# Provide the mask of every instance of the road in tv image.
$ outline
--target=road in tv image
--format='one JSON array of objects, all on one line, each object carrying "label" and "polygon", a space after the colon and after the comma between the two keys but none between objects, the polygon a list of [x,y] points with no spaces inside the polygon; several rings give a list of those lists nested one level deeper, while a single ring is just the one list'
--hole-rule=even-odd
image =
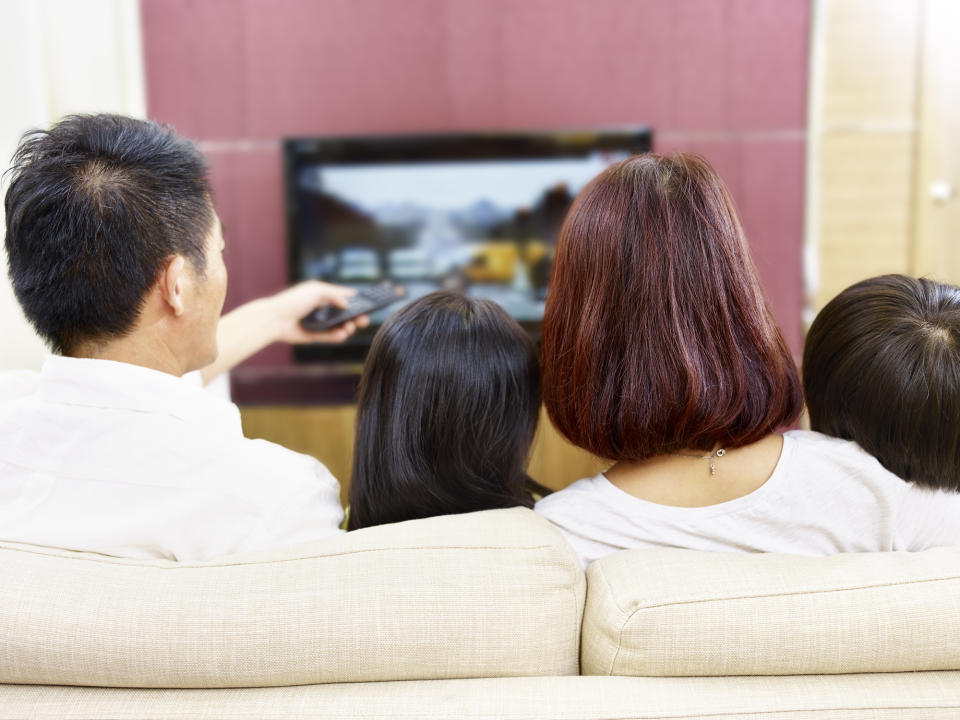
[{"label": "road in tv image", "polygon": [[[599,155],[580,158],[470,162],[445,162],[304,168],[299,175],[303,275],[361,288],[389,279],[408,288],[406,302],[443,287],[494,300],[520,321],[542,320],[549,272],[558,232],[574,196],[595,174],[620,157]],[[400,302],[371,316],[375,325],[402,306]]]}]

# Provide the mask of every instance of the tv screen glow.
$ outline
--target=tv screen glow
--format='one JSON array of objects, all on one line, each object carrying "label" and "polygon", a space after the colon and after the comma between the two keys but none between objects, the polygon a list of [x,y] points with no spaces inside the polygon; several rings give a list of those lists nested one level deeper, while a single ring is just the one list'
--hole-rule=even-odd
[{"label": "tv screen glow", "polygon": [[[286,149],[292,280],[315,278],[360,289],[388,279],[407,288],[405,303],[442,287],[497,301],[534,336],[538,337],[557,234],[575,195],[596,175],[611,164],[649,147],[649,131],[633,131],[601,134],[502,136],[425,136],[401,138],[289,141]],[[352,339],[351,346],[367,346],[373,332],[402,302],[371,315],[371,328]]]}]

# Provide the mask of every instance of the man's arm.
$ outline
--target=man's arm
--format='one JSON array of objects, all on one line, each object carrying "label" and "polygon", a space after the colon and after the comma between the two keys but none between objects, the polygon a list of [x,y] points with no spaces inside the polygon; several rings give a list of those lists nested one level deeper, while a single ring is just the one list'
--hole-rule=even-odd
[{"label": "man's arm", "polygon": [[204,383],[225,372],[268,345],[278,341],[292,343],[328,342],[333,343],[342,342],[359,328],[365,327],[370,320],[364,315],[330,330],[318,333],[305,331],[299,324],[300,319],[319,306],[332,305],[345,308],[348,298],[356,292],[352,289],[312,280],[296,285],[274,295],[249,302],[235,309],[220,319],[217,336],[219,352],[216,360],[201,371]]}]

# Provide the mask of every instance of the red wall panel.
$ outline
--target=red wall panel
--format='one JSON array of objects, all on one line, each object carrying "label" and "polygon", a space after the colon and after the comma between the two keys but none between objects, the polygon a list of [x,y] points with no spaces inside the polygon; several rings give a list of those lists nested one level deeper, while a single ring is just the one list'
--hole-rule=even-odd
[{"label": "red wall panel", "polygon": [[[330,0],[141,0],[149,114],[198,141],[210,159],[218,209],[228,230],[229,307],[283,286],[287,280],[280,141],[286,136],[451,130],[576,127],[645,124],[653,125],[656,150],[692,149],[706,154],[725,178],[738,205],[774,310],[793,349],[801,345],[803,194],[809,0]],[[262,364],[286,362],[289,351],[275,348],[253,360]]]}]

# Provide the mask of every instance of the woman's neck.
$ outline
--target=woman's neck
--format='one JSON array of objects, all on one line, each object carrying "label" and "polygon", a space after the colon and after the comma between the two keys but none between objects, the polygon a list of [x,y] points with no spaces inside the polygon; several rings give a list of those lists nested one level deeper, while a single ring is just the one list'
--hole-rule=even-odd
[{"label": "woman's neck", "polygon": [[[752,493],[764,484],[773,472],[779,460],[783,445],[782,435],[771,434],[752,444],[734,449],[726,448],[718,457],[715,447],[713,452],[686,449],[673,453],[660,455],[638,462],[620,461],[604,474],[611,483],[625,492],[647,501],[663,505],[683,507],[702,507],[729,501]],[[715,470],[711,474],[711,461]]]}]

